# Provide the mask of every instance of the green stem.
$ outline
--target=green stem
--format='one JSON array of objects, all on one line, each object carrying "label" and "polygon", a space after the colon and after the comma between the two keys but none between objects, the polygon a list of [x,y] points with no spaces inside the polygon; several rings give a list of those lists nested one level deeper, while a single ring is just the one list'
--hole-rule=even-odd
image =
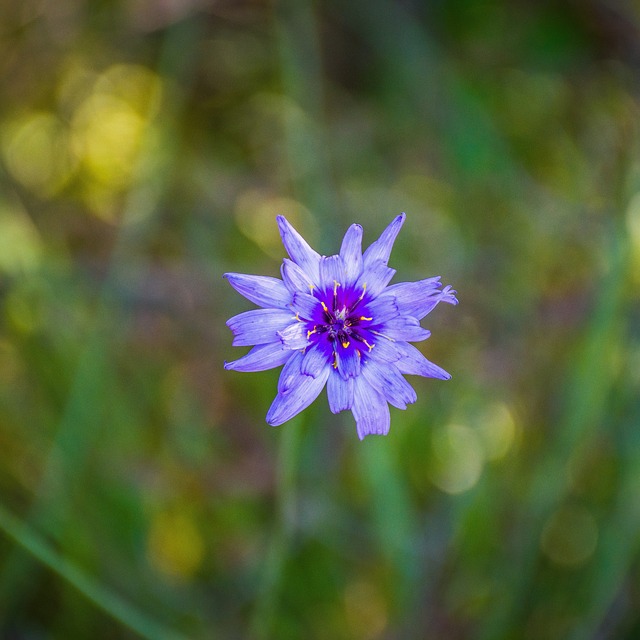
[{"label": "green stem", "polygon": [[296,513],[296,497],[295,480],[302,428],[300,419],[296,419],[282,427],[277,469],[276,506],[277,518],[267,552],[261,582],[256,599],[250,630],[250,637],[259,640],[264,640],[271,637],[274,617],[276,613],[287,553],[295,527]]}]

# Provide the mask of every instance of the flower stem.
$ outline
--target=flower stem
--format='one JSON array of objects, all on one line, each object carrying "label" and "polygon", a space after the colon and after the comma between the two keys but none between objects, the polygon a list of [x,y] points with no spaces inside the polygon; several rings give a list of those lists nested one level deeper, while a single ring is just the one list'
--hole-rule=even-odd
[{"label": "flower stem", "polygon": [[300,446],[302,427],[302,422],[299,418],[291,421],[281,430],[278,457],[275,512],[277,518],[269,543],[260,584],[255,603],[253,617],[250,628],[250,637],[256,640],[265,640],[271,636],[285,568],[287,552],[295,529],[296,517],[296,496],[295,477]]}]

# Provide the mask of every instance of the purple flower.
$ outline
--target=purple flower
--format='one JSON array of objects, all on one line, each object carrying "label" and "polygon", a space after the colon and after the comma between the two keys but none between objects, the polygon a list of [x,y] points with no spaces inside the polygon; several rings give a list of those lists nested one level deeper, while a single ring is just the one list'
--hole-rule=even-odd
[{"label": "purple flower", "polygon": [[404,213],[395,218],[382,234],[363,254],[361,249],[362,227],[355,223],[346,231],[339,255],[319,256],[283,216],[276,217],[283,243],[291,259],[283,259],[282,280],[271,277],[228,273],[224,275],[238,292],[262,308],[241,313],[226,322],[234,335],[233,346],[254,346],[246,355],[233,362],[225,362],[225,368],[240,371],[260,371],[283,365],[276,396],[266,416],[267,423],[277,426],[292,418],[314,401],[326,384],[329,407],[334,414],[349,408],[355,417],[359,439],[371,434],[387,435],[390,424],[389,403],[400,409],[416,401],[416,393],[402,374],[449,379],[448,373],[428,360],[410,343],[425,340],[431,334],[418,322],[441,301],[458,304],[451,286],[442,287],[439,277],[387,286],[395,272],[387,264],[394,241],[405,220]]}]

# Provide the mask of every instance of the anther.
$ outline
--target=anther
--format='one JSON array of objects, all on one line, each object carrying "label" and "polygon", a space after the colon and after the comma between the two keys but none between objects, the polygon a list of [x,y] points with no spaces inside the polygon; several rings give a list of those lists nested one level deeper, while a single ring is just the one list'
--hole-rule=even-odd
[{"label": "anther", "polygon": [[348,341],[343,341],[342,344],[343,348],[347,349],[346,348],[350,345],[350,342]]},{"label": "anther", "polygon": [[369,344],[368,341],[363,339],[364,344],[368,347],[369,351],[371,351],[375,345],[376,344]]},{"label": "anther", "polygon": [[372,319],[372,317],[370,317],[360,316],[359,320],[362,321],[371,321]]}]

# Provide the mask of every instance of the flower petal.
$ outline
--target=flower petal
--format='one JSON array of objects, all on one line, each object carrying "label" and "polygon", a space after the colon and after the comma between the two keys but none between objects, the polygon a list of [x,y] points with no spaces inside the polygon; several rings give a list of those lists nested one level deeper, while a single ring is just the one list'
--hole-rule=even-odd
[{"label": "flower petal", "polygon": [[224,363],[224,368],[228,370],[234,370],[244,372],[251,372],[267,370],[284,364],[293,354],[291,350],[286,348],[280,343],[274,342],[269,344],[259,345],[254,347],[244,356],[234,361]]},{"label": "flower petal", "polygon": [[315,400],[322,390],[330,373],[329,367],[323,369],[316,378],[300,373],[300,365],[303,355],[298,353],[289,360],[282,371],[281,378],[286,377],[286,381],[278,386],[283,388],[277,394],[266,416],[267,423],[273,426],[277,426],[292,418],[308,406]]},{"label": "flower petal", "polygon": [[369,297],[376,297],[383,291],[388,283],[397,272],[393,269],[388,267],[384,261],[377,260],[369,264],[365,264],[365,269],[357,281],[354,287],[356,290],[365,289]]},{"label": "flower petal", "polygon": [[345,286],[352,284],[356,281],[361,274],[363,269],[363,259],[361,246],[363,230],[360,224],[354,224],[349,227],[344,236],[340,251],[340,255],[344,263],[345,275]]},{"label": "flower petal", "polygon": [[301,291],[302,292],[312,291],[317,286],[316,281],[312,280],[310,276],[304,270],[291,260],[284,258],[281,271],[285,285],[291,292]]},{"label": "flower petal", "polygon": [[226,324],[234,334],[232,346],[246,346],[264,344],[279,341],[277,332],[283,330],[294,319],[291,312],[278,309],[258,309],[244,312],[237,315],[228,320]]},{"label": "flower petal", "polygon": [[292,323],[284,329],[277,332],[277,335],[280,339],[281,343],[286,349],[295,350],[304,349],[309,343],[306,325],[307,324],[297,321]]},{"label": "flower petal", "polygon": [[333,361],[333,355],[330,347],[326,341],[322,340],[309,347],[303,357],[301,368],[301,374],[317,377],[324,367],[329,368]]},{"label": "flower petal", "polygon": [[365,252],[363,257],[365,269],[377,260],[382,260],[385,265],[387,264],[394,242],[405,220],[406,216],[403,212],[394,219],[382,233],[378,240],[371,244]]},{"label": "flower petal", "polygon": [[370,337],[367,337],[367,342],[374,347],[366,353],[366,358],[372,358],[379,362],[386,362],[388,363],[395,362],[401,359],[403,354],[397,347],[398,342],[391,340],[380,335],[376,335],[370,332]]},{"label": "flower petal", "polygon": [[371,317],[372,321],[371,322],[377,325],[386,322],[399,315],[398,305],[393,297],[383,294],[359,309],[365,317]]},{"label": "flower petal", "polygon": [[300,292],[296,292],[293,296],[292,308],[294,312],[299,314],[300,317],[306,320],[313,321],[323,313],[319,300],[310,294]]},{"label": "flower petal", "polygon": [[343,379],[354,378],[360,374],[361,364],[361,353],[351,345],[345,348],[339,342],[335,342],[334,352],[336,357],[337,369]]},{"label": "flower petal", "polygon": [[438,277],[420,281],[391,285],[380,296],[385,299],[391,296],[395,299],[401,314],[413,316],[419,320],[423,319],[440,301],[456,305],[458,302],[454,290],[448,285],[443,289]]},{"label": "flower petal", "polygon": [[302,351],[296,351],[294,355],[287,362],[283,368],[279,377],[277,389],[279,394],[286,395],[295,384],[297,378],[301,377],[300,369],[303,357]]},{"label": "flower petal", "polygon": [[399,370],[392,364],[387,363],[383,365],[379,364],[374,360],[369,360],[366,365],[362,369],[363,376],[372,386],[382,392],[387,402],[400,409],[406,409],[407,404],[412,404],[418,399],[415,391],[411,385],[403,378]]},{"label": "flower petal", "polygon": [[354,378],[349,378],[345,381],[336,370],[331,370],[330,374],[327,381],[327,395],[330,409],[332,413],[336,414],[344,410],[351,409],[353,403],[354,391]]},{"label": "flower petal", "polygon": [[394,364],[402,374],[417,375],[445,380],[451,379],[451,375],[443,369],[430,361],[417,349],[412,345],[405,343],[398,343],[398,350],[402,351],[403,355],[401,359]]},{"label": "flower petal", "polygon": [[320,255],[314,250],[309,245],[306,241],[283,216],[277,216],[277,221],[284,246],[292,260],[302,268],[310,277],[314,282],[318,282]]},{"label": "flower petal", "polygon": [[324,291],[333,291],[337,283],[344,288],[345,276],[345,271],[342,259],[339,255],[333,255],[331,256],[325,256],[321,257],[319,271],[320,269],[320,288]]},{"label": "flower petal", "polygon": [[361,441],[365,436],[372,434],[385,435],[388,433],[390,424],[390,415],[388,405],[382,393],[375,389],[367,382],[363,376],[360,376],[354,380],[354,396],[352,408],[352,412],[356,421],[358,435]]},{"label": "flower petal", "polygon": [[222,276],[229,280],[230,284],[242,295],[249,300],[262,307],[274,308],[274,307],[286,309],[292,298],[291,294],[281,280],[269,276],[249,275],[234,273],[227,273]]},{"label": "flower petal", "polygon": [[382,335],[397,341],[418,342],[426,339],[431,335],[430,331],[421,327],[418,320],[411,316],[400,316],[390,320],[379,326],[370,329],[371,333]]}]

